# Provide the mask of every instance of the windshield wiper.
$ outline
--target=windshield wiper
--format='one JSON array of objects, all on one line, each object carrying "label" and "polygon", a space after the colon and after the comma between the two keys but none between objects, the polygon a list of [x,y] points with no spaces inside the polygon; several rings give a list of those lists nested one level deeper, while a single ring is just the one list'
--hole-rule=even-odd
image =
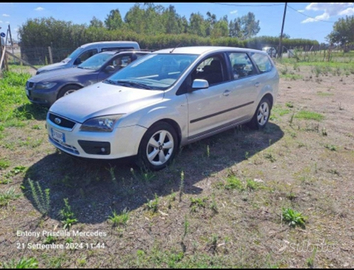
[{"label": "windshield wiper", "polygon": [[109,79],[107,79],[103,81],[105,83],[117,85],[117,81],[111,80]]},{"label": "windshield wiper", "polygon": [[125,86],[130,86],[139,88],[148,89],[152,89],[151,87],[145,84],[132,81],[120,80],[119,80],[115,83]]}]

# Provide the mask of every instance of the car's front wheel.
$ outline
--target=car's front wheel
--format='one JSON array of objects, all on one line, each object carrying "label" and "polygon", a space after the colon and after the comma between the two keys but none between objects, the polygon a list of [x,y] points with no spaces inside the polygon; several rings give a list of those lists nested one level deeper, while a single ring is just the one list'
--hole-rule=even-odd
[{"label": "car's front wheel", "polygon": [[265,127],[269,120],[271,111],[271,104],[268,98],[266,97],[264,97],[260,102],[250,123],[251,127],[255,128],[256,129],[262,129]]},{"label": "car's front wheel", "polygon": [[159,122],[150,127],[147,131],[143,137],[140,144],[139,149],[137,160],[138,166],[143,167],[143,169],[154,170],[154,171],[162,169],[166,167],[173,159],[176,154],[178,147],[178,140],[176,132],[173,127],[169,124],[165,122]]}]

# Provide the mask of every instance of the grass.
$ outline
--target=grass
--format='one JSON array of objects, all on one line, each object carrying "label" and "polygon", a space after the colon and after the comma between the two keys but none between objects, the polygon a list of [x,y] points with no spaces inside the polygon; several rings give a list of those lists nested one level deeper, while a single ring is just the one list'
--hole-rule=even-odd
[{"label": "grass", "polygon": [[22,195],[18,193],[17,194],[14,187],[12,187],[4,191],[1,191],[0,194],[0,207],[4,206],[8,206],[10,202],[15,200],[19,198]]},{"label": "grass", "polygon": [[300,119],[311,120],[322,121],[324,119],[324,115],[314,112],[304,110],[300,110],[302,111],[297,112],[294,117]]}]

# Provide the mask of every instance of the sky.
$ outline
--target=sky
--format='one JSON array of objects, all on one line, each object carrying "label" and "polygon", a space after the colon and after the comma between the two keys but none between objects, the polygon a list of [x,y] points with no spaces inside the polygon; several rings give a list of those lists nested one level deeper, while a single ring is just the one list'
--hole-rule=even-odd
[{"label": "sky", "polygon": [[[316,40],[320,43],[327,43],[326,36],[332,32],[334,23],[339,19],[354,15],[354,4],[350,2],[340,3],[321,3],[287,2],[287,6],[285,10],[285,2],[204,2],[200,3],[194,2],[151,2],[157,5],[161,5],[166,8],[173,4],[178,15],[185,16],[188,21],[192,13],[200,13],[206,20],[208,12],[216,15],[217,21],[227,15],[228,21],[241,17],[251,12],[255,15],[255,19],[260,21],[260,30],[257,36],[280,36],[285,11],[285,16],[283,33],[293,38],[298,38]],[[72,3],[60,2],[32,2],[28,3],[2,2],[0,5],[0,32],[5,33],[5,40],[11,41],[8,32],[9,24],[13,41],[14,40],[19,42],[20,38],[17,34],[18,29],[30,19],[41,18],[48,18],[52,17],[57,20],[69,22],[70,20],[74,24],[85,24],[89,25],[91,19],[95,17],[103,22],[107,17],[111,10],[118,9],[124,21],[125,14],[138,2],[105,2],[83,3],[76,2]],[[144,2],[139,2],[142,8]]]}]

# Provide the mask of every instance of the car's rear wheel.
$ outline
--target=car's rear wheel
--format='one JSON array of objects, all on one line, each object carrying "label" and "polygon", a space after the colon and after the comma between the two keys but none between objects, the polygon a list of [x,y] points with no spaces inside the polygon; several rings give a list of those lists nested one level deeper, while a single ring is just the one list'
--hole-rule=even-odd
[{"label": "car's rear wheel", "polygon": [[173,127],[169,124],[165,122],[159,122],[150,127],[142,138],[139,148],[137,160],[137,164],[145,170],[152,170],[156,171],[165,168],[169,164],[170,164],[176,154],[178,146],[178,140],[176,132]]},{"label": "car's rear wheel", "polygon": [[251,121],[250,122],[251,127],[257,129],[263,129],[267,124],[269,120],[271,111],[271,104],[268,98],[266,97],[264,97],[260,102]]},{"label": "car's rear wheel", "polygon": [[68,85],[61,89],[58,95],[58,99],[62,97],[70,94],[80,89],[81,89],[81,87],[76,85]]}]

